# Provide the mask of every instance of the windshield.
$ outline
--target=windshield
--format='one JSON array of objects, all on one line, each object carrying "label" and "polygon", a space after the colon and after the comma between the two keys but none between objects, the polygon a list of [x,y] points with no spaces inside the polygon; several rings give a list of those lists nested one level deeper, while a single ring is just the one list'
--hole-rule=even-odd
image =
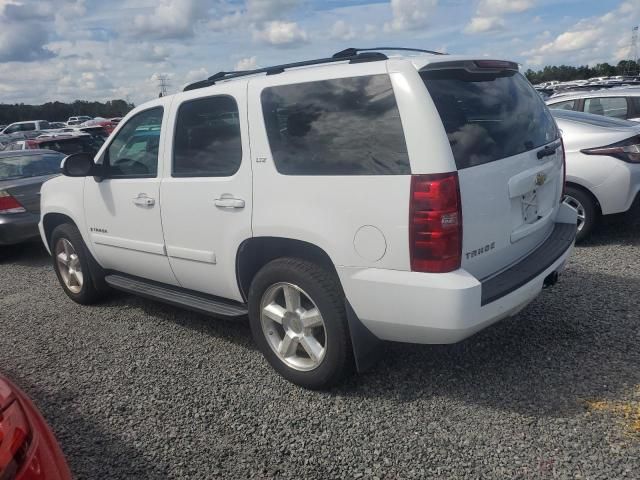
[{"label": "windshield", "polygon": [[0,157],[0,180],[40,176],[49,175],[59,173],[60,169],[60,165],[64,155],[54,152],[49,153],[24,155],[20,154],[14,156]]},{"label": "windshield", "polygon": [[544,145],[558,138],[558,132],[553,119],[544,102],[526,79],[518,72],[511,70],[497,72],[471,72],[463,68],[423,71],[421,75],[439,113],[448,137],[458,169],[470,167],[483,164],[522,153]]}]

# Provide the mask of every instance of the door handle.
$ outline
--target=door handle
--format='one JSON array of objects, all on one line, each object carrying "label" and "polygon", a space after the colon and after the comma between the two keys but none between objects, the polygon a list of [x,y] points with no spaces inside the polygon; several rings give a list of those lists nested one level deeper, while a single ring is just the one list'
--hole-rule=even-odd
[{"label": "door handle", "polygon": [[152,198],[141,192],[138,196],[133,198],[133,203],[140,206],[150,207],[154,205],[156,200]]},{"label": "door handle", "polygon": [[215,199],[215,206],[222,208],[228,208],[241,209],[245,207],[245,202],[244,200],[232,197],[232,196],[223,195],[219,198]]}]

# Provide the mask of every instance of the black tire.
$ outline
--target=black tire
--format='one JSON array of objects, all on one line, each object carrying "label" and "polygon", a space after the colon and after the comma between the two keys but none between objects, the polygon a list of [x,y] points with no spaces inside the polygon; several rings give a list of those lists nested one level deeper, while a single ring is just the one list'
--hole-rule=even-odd
[{"label": "black tire", "polygon": [[[591,196],[582,190],[574,187],[566,187],[566,195],[577,201],[584,212],[584,220],[581,227],[578,231],[576,237],[576,242],[580,242],[588,238],[599,221],[600,214],[597,205]],[[565,202],[566,202],[575,207],[572,201],[565,198]]]},{"label": "black tire", "polygon": [[[73,224],[63,224],[56,227],[51,234],[51,241],[50,245],[52,256],[54,269],[61,285],[64,291],[74,302],[85,305],[93,304],[102,299],[108,291],[98,266],[86,246],[78,229]],[[83,276],[82,286],[78,292],[74,292],[69,289],[64,282],[56,256],[56,246],[61,239],[66,239],[73,247],[78,258]]]},{"label": "black tire", "polygon": [[[308,389],[325,389],[337,384],[346,374],[351,372],[353,365],[353,355],[345,309],[344,294],[336,275],[316,264],[305,260],[294,258],[281,258],[272,261],[263,267],[256,275],[252,282],[249,293],[249,316],[252,333],[255,341],[263,354],[272,367],[285,378],[293,383]],[[267,339],[261,324],[261,302],[265,293],[271,286],[285,281],[300,288],[315,303],[323,318],[326,336],[326,352],[321,362],[313,370],[301,371],[289,366],[274,352]]]}]

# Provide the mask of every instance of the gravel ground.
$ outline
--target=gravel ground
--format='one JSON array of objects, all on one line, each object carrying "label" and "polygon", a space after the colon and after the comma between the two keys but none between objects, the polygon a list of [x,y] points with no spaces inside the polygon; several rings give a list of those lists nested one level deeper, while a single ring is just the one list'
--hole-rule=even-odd
[{"label": "gravel ground", "polygon": [[273,373],[253,345],[247,323],[219,321],[120,293],[102,305],[86,308],[72,303],[58,285],[47,254],[36,244],[9,249],[0,263],[0,369],[18,382],[35,401],[56,432],[76,478],[411,478],[640,478],[640,215],[634,214],[603,227],[588,244],[578,248],[559,284],[519,314],[455,346],[386,345],[377,367],[329,393],[308,392],[289,384]]}]

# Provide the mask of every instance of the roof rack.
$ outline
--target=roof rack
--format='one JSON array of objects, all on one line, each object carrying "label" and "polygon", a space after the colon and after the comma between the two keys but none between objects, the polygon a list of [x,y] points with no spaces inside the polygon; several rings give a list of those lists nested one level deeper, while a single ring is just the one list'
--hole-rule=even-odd
[{"label": "roof rack", "polygon": [[187,91],[210,86],[221,80],[227,80],[240,77],[262,73],[269,75],[278,74],[283,72],[287,69],[315,65],[319,65],[347,61],[350,63],[360,63],[386,60],[388,57],[382,53],[371,51],[360,53],[356,52],[352,55],[343,54],[343,52],[339,52],[340,56],[335,55],[331,57],[292,63],[251,70],[228,72],[223,71],[215,74],[207,79],[190,84],[184,87],[183,91]]},{"label": "roof rack", "polygon": [[434,55],[447,55],[446,53],[429,50],[401,47],[378,47],[376,48],[348,48],[337,53],[333,55],[333,58],[343,58],[350,57],[356,55],[361,52],[368,52],[391,51],[406,51],[415,52],[426,53]]}]

